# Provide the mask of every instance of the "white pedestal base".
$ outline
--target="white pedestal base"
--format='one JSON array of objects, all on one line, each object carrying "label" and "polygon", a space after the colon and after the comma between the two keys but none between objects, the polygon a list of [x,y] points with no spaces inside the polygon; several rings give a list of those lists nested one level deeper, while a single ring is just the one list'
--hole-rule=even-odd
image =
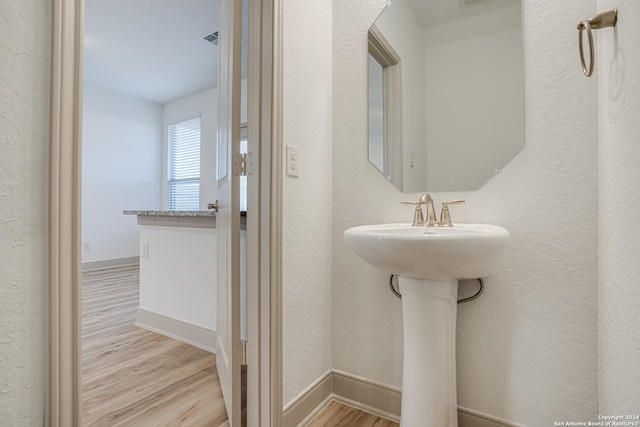
[{"label": "white pedestal base", "polygon": [[458,281],[432,281],[399,277],[399,287],[402,294],[403,335],[404,345],[401,421],[401,427],[457,427],[456,352],[456,328]]}]

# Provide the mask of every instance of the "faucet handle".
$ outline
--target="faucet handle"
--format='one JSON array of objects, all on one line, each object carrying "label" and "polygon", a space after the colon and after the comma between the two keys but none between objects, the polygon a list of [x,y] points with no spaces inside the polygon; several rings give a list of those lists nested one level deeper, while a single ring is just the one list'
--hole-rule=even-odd
[{"label": "faucet handle", "polygon": [[415,205],[414,217],[413,221],[412,226],[416,227],[417,226],[422,226],[424,223],[424,217],[422,209],[422,204],[424,204],[425,203],[420,200],[419,200],[415,202],[411,201],[402,201],[401,204],[406,205]]},{"label": "faucet handle", "polygon": [[447,206],[451,205],[464,204],[465,200],[461,200],[445,201],[442,202],[442,209],[440,217],[440,222],[442,226],[449,227],[453,226],[450,215],[449,207]]}]

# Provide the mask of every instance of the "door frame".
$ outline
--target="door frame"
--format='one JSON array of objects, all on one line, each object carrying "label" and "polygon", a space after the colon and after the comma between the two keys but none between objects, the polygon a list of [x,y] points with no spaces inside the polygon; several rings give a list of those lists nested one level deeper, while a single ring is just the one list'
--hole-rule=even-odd
[{"label": "door frame", "polygon": [[[82,414],[81,394],[82,386],[81,362],[82,358],[81,327],[81,161],[84,7],[84,0],[52,0],[52,30],[50,108],[48,244],[49,279],[49,321],[48,418],[50,427],[81,426]],[[248,381],[256,381],[255,391],[250,391],[249,398],[256,399],[259,427],[282,425],[282,197],[283,193],[282,166],[282,49],[282,0],[249,0],[262,7],[255,8],[254,22],[261,21],[261,29],[252,40],[260,49],[249,53],[257,68],[252,75],[260,77],[253,96],[261,101],[253,113],[260,123],[258,132],[260,152],[256,158],[259,184],[259,208],[254,225],[258,238],[254,250],[247,250],[247,256],[254,256],[259,273],[247,278],[249,299],[253,296],[258,315],[252,325],[258,338],[250,344],[249,363],[256,368]]]},{"label": "door frame", "polygon": [[[249,26],[248,77],[249,81],[259,81],[258,90],[248,89],[248,121],[257,124],[248,128],[248,141],[260,141],[255,146],[258,152],[252,154],[258,168],[247,177],[248,201],[257,213],[247,215],[247,242],[252,238],[256,245],[247,245],[247,260],[257,260],[256,264],[247,263],[247,279],[248,309],[259,314],[248,318],[248,331],[249,339],[247,352],[248,372],[248,384],[254,383],[258,387],[249,387],[247,396],[248,412],[248,425],[266,427],[282,425],[283,410],[282,393],[283,388],[282,371],[282,257],[283,157],[283,112],[282,67],[283,37],[282,0],[249,0],[250,5],[259,5],[259,7],[250,7]],[[258,420],[251,420],[252,414],[258,414]]]}]

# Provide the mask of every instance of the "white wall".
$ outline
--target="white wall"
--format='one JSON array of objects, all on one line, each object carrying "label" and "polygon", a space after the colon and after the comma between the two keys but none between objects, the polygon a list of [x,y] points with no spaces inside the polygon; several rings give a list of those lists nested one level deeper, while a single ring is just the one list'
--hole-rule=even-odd
[{"label": "white wall", "polygon": [[617,6],[619,10],[618,28],[597,31],[598,63],[600,112],[599,179],[600,208],[599,223],[600,270],[599,279],[599,414],[638,414],[640,406],[640,315],[640,264],[637,259],[640,252],[640,197],[640,170],[637,165],[640,154],[640,43],[640,29],[637,24],[640,19],[640,4],[635,0],[598,0],[598,11],[605,11]]},{"label": "white wall", "polygon": [[[454,221],[496,223],[509,229],[513,237],[502,268],[486,281],[486,291],[480,299],[458,308],[458,396],[460,405],[496,417],[531,426],[552,425],[554,420],[593,418],[597,415],[597,137],[596,84],[583,78],[576,64],[576,21],[595,13],[595,1],[570,0],[566,1],[523,1],[525,69],[525,149],[498,175],[477,192],[434,194],[438,202],[448,198],[466,198],[467,204],[452,212]],[[387,276],[362,262],[345,245],[342,236],[344,229],[358,224],[411,221],[413,211],[398,202],[419,197],[400,193],[367,161],[367,127],[366,32],[386,2],[382,0],[334,3],[333,109],[333,294],[332,301],[333,367],[393,386],[401,386],[402,367],[401,306],[388,289]]]},{"label": "white wall", "polygon": [[82,241],[90,243],[90,251],[82,251],[82,262],[89,262],[138,256],[138,227],[135,216],[124,216],[121,211],[129,209],[156,210],[161,207],[160,195],[161,183],[161,140],[162,106],[148,101],[85,84],[83,105],[82,194]]},{"label": "white wall", "polygon": [[206,205],[215,201],[217,193],[216,166],[217,109],[218,105],[217,88],[206,91],[170,102],[164,105],[162,127],[162,203],[163,209],[168,209],[169,204],[168,195],[167,170],[168,136],[167,127],[171,124],[197,117],[201,118],[200,179],[200,210],[206,210]]},{"label": "white wall", "polygon": [[9,426],[28,426],[43,425],[45,410],[45,390],[47,370],[47,209],[48,203],[47,164],[50,63],[50,2],[46,0],[23,2],[0,0],[0,126],[0,358],[0,423]]},{"label": "white wall", "polygon": [[[283,284],[283,354],[284,380],[283,400],[285,405],[330,368],[331,353],[331,190],[332,52],[332,2],[324,0],[304,1],[284,0],[284,143],[299,147],[299,178],[285,177],[284,187],[283,252],[284,259]],[[363,149],[366,154],[366,139],[363,139]],[[366,68],[366,57],[361,65]],[[366,85],[364,99],[366,105]],[[366,115],[363,119],[366,127]]]},{"label": "white wall", "polygon": [[[200,182],[200,210],[206,210],[207,204],[214,202],[217,198],[217,179],[216,174],[217,160],[217,133],[218,107],[217,88],[206,91],[172,101],[164,105],[162,127],[162,208],[167,210],[169,205],[168,194],[167,171],[168,136],[167,127],[171,124],[197,117],[201,118]],[[247,119],[246,91],[247,83],[246,79],[241,81],[241,122],[245,123]]]},{"label": "white wall", "polygon": [[[449,23],[425,31],[426,83],[426,138],[428,142],[426,188],[432,191],[459,191],[479,188],[514,157],[524,144],[524,126],[523,57],[520,4]],[[409,187],[410,191],[425,190],[425,180],[422,185]]]},{"label": "white wall", "polygon": [[[386,4],[386,0],[368,1],[358,2],[335,2],[333,13],[333,83],[334,90],[333,129],[333,179],[332,196],[333,213],[332,328],[333,364],[335,368],[391,385],[400,386],[402,371],[401,363],[393,363],[402,360],[402,328],[399,301],[388,292],[385,275],[373,270],[358,259],[343,243],[342,233],[348,226],[388,221],[390,211],[397,210],[394,199],[402,198],[400,193],[366,160],[367,116],[367,77],[366,73],[367,55],[366,32]],[[403,219],[411,217],[412,209],[402,209]],[[372,276],[378,278],[378,284],[366,283]]]},{"label": "white wall", "polygon": [[[140,259],[140,308],[213,331],[217,328],[217,248],[217,234],[215,228],[201,228],[140,225],[140,244],[148,244],[148,257]],[[216,343],[210,343],[214,349]]]}]

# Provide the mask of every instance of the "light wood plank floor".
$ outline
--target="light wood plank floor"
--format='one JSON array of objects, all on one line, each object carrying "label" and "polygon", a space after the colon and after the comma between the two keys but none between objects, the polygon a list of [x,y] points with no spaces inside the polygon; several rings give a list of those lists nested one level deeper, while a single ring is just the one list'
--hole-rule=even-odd
[{"label": "light wood plank floor", "polygon": [[104,427],[121,426],[131,427],[166,426],[229,426],[215,366],[215,355],[184,343],[134,326],[136,311],[138,304],[139,272],[137,265],[84,273],[82,297],[83,309],[83,368],[83,425]]},{"label": "light wood plank floor", "polygon": [[399,427],[399,424],[390,420],[373,415],[335,401],[331,401],[320,412],[320,413],[309,422],[306,427],[395,427]]}]

